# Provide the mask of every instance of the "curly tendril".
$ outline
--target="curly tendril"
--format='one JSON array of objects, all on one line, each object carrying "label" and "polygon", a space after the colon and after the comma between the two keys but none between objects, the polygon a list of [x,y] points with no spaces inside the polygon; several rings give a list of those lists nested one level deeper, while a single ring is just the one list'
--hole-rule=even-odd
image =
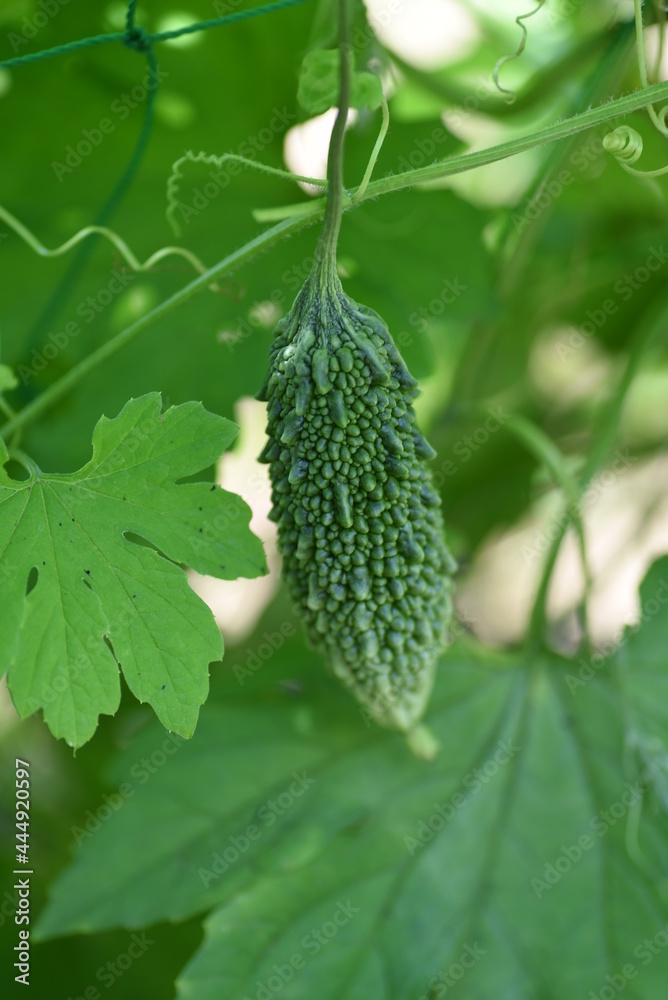
[{"label": "curly tendril", "polygon": [[[179,201],[178,195],[180,182],[183,178],[182,167],[187,163],[202,163],[222,170],[225,163],[236,162],[264,173],[284,178],[294,182],[307,184],[327,190],[328,180],[295,174],[287,170],[271,167],[237,154],[229,153],[218,155],[201,152],[195,154],[190,150],[173,163],[167,183],[167,202],[166,217],[175,236],[180,237],[182,230],[176,215],[179,210],[184,219],[189,208]],[[388,103],[383,93],[380,103],[382,117],[380,130],[361,182],[352,195],[343,191],[343,203],[346,207],[353,202],[361,199],[366,191],[387,133],[390,121]],[[305,215],[318,210],[319,205],[313,202],[303,203],[266,209],[257,209],[253,211],[253,218],[259,222],[273,222],[294,216]]]},{"label": "curly tendril", "polygon": [[515,22],[520,28],[522,32],[522,36],[517,48],[514,53],[504,56],[497,61],[493,71],[493,80],[499,92],[508,95],[506,99],[506,103],[511,104],[516,100],[516,93],[506,88],[502,87],[499,81],[499,74],[501,69],[505,64],[518,58],[521,56],[525,48],[528,36],[528,30],[524,21],[533,16],[544,6],[545,0],[538,0],[538,5],[531,11],[515,18]]},{"label": "curly tendril", "polygon": [[[621,126],[604,136],[603,148],[614,155],[620,165],[627,173],[649,181],[655,178],[668,174],[668,166],[654,170],[639,170],[631,165],[640,160],[643,150],[643,141],[641,135],[635,130],[626,126]],[[641,0],[634,0],[634,9],[638,70],[642,88],[646,89],[649,85],[644,44],[644,35],[642,5]],[[668,105],[657,111],[652,104],[647,104],[647,111],[653,125],[661,135],[668,138]],[[662,197],[662,191],[655,185],[656,192]]]},{"label": "curly tendril", "polygon": [[166,216],[175,236],[179,237],[183,233],[175,214],[183,205],[178,199],[179,186],[183,176],[181,168],[187,163],[202,163],[222,170],[224,164],[235,162],[262,172],[287,179],[299,183],[306,183],[323,188],[327,187],[327,180],[298,175],[282,169],[268,166],[237,154],[228,153],[220,155],[209,154],[202,151],[196,154],[190,150],[173,163],[167,183],[167,205]]},{"label": "curly tendril", "polygon": [[[634,129],[627,126],[620,126],[604,136],[603,143],[603,148],[614,156],[625,171],[632,175],[648,179],[662,176],[668,173],[668,166],[654,170],[647,171],[637,169],[631,165],[639,160],[643,152],[643,141],[641,135]],[[668,106],[657,114],[665,122]]]},{"label": "curly tendril", "polygon": [[615,156],[618,161],[623,164],[633,164],[639,159],[643,151],[643,141],[641,136],[636,130],[626,126],[620,126],[606,135],[603,140],[603,148]]},{"label": "curly tendril", "polygon": [[[198,274],[206,273],[206,265],[192,252],[184,248],[171,246],[162,248],[154,253],[143,262],[138,259],[124,240],[112,230],[103,226],[94,225],[86,226],[59,246],[52,249],[46,248],[31,231],[4,207],[0,206],[0,219],[5,223],[38,255],[44,257],[56,257],[64,254],[92,235],[101,235],[112,244],[132,270],[139,272],[149,271],[161,260],[169,256],[178,256],[188,261]],[[209,289],[218,292],[222,289],[213,282]]]}]

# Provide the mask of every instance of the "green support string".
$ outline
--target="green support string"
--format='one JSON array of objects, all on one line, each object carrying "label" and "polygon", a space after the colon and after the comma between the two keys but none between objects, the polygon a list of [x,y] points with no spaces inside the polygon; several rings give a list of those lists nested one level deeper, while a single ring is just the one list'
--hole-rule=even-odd
[{"label": "green support string", "polygon": [[168,41],[186,35],[240,21],[311,2],[313,0],[275,0],[271,3],[185,26],[168,31],[151,34],[133,24],[137,1],[129,4],[125,31],[92,36],[48,49],[14,58],[0,62],[0,68],[7,69],[70,53],[98,45],[119,42],[146,52],[146,47],[156,42]]},{"label": "green support string", "polygon": [[[156,82],[158,66],[153,47],[154,42],[166,41],[181,36],[310,2],[310,0],[280,0],[258,7],[160,33],[151,34],[134,23],[138,0],[130,0],[126,14],[124,31],[89,37],[49,49],[0,62],[0,68],[10,68],[104,44],[117,42],[146,56],[149,72]],[[76,285],[77,281],[98,242],[94,237],[79,248],[26,339],[25,347],[29,350],[41,341],[48,327],[61,311]],[[129,162],[110,195],[93,220],[93,226],[104,227],[110,220],[133,182],[148,144],[153,125],[154,109],[157,86],[148,91],[142,126]]]},{"label": "green support string", "polygon": [[[129,161],[109,196],[93,220],[93,227],[104,227],[111,219],[130,187],[137,173],[150,138],[154,117],[154,105],[157,92],[158,66],[151,43],[146,33],[134,25],[134,16],[138,0],[131,0],[126,16],[126,31],[120,38],[126,46],[146,56],[148,71],[157,85],[148,90],[140,132]],[[26,340],[26,350],[30,350],[41,342],[55,317],[60,314],[93,252],[98,241],[95,237],[80,246],[45,305]]]}]

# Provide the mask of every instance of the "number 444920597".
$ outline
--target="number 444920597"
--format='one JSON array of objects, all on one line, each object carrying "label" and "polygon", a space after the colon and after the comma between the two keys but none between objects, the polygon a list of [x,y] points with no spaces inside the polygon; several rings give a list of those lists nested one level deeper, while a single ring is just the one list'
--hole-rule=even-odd
[{"label": "number 444920597", "polygon": [[29,763],[17,758],[15,762],[16,770],[16,863],[21,864],[28,864],[29,833],[30,784]]}]

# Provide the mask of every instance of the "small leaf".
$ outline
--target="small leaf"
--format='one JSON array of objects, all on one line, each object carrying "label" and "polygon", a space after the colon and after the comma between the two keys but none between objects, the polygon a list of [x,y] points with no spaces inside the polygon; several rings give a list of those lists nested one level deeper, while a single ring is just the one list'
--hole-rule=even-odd
[{"label": "small leaf", "polygon": [[19,382],[12,368],[4,364],[0,364],[0,393],[4,391],[13,389],[18,386]]},{"label": "small leaf", "polygon": [[[207,483],[174,484],[210,466],[235,437],[238,429],[229,421],[207,412],[200,403],[190,402],[161,413],[161,395],[154,393],[129,401],[116,419],[100,418],[93,435],[93,457],[87,465],[71,475],[44,474],[31,463],[27,480],[16,481],[0,468],[0,586],[2,593],[0,656],[7,667],[9,689],[19,714],[26,717],[41,708],[52,733],[78,747],[92,736],[100,713],[115,713],[120,699],[119,666],[130,689],[141,702],[149,702],[166,728],[190,737],[208,690],[208,663],[222,658],[223,642],[211,612],[190,588],[180,564],[226,579],[264,574],[265,562],[260,541],[249,532],[250,510],[241,499]],[[4,465],[9,455],[0,441],[0,463]]]},{"label": "small leaf", "polygon": [[[308,53],[303,60],[298,87],[298,99],[303,108],[312,115],[320,114],[337,104],[339,89],[339,50],[327,50],[317,49]],[[350,106],[359,109],[367,107],[373,110],[379,106],[382,100],[382,87],[378,77],[368,72],[354,72],[352,76]]]},{"label": "small leaf", "polygon": [[382,103],[383,93],[380,78],[374,74],[369,72],[357,72],[353,74],[351,93],[351,106],[358,109],[366,107],[374,111]]}]

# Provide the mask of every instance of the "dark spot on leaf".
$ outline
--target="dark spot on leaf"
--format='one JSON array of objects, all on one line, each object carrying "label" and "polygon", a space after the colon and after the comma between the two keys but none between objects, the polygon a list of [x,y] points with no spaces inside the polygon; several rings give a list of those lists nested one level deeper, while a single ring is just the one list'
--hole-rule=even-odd
[{"label": "dark spot on leaf", "polygon": [[28,575],[26,583],[26,589],[25,593],[27,597],[35,587],[37,583],[39,574],[37,567],[32,567]]},{"label": "dark spot on leaf", "polygon": [[203,528],[200,528],[199,531],[199,533],[203,533]]},{"label": "dark spot on leaf", "polygon": [[85,573],[89,576],[91,571],[89,569],[85,569]]},{"label": "dark spot on leaf", "polygon": [[161,690],[165,690],[166,686],[167,685],[163,684]]},{"label": "dark spot on leaf", "polygon": [[212,486],[210,491],[214,491],[216,490],[216,486],[214,485]]}]

